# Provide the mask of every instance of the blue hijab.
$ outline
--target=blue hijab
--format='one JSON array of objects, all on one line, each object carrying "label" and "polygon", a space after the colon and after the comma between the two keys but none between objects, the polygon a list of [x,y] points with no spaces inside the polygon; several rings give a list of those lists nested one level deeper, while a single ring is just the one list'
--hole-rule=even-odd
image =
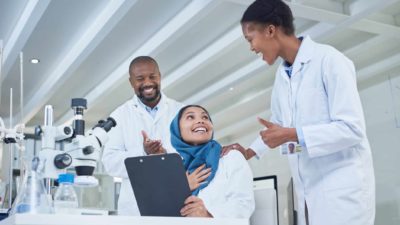
[{"label": "blue hijab", "polygon": [[[208,185],[214,177],[218,168],[219,161],[221,149],[222,149],[221,145],[212,138],[207,142],[203,144],[194,146],[187,143],[182,139],[180,131],[179,124],[180,117],[184,110],[191,106],[189,106],[182,108],[172,121],[170,127],[171,137],[171,141],[172,145],[183,158],[183,162],[185,169],[191,173],[200,166],[204,164],[206,165],[204,169],[211,168],[211,173],[209,177],[205,180],[206,181],[191,193],[197,196],[200,190],[208,186]],[[192,106],[195,107],[200,107],[198,106]]]}]

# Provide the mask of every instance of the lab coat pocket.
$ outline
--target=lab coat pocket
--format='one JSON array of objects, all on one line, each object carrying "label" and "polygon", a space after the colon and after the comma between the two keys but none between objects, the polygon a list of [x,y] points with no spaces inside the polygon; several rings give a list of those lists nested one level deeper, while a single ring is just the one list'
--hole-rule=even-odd
[{"label": "lab coat pocket", "polygon": [[360,188],[363,183],[363,178],[359,163],[354,163],[354,157],[359,157],[354,151],[350,150],[345,151],[341,151],[327,156],[321,157],[318,163],[323,172],[324,182],[324,190],[329,191],[338,189],[349,188]]}]

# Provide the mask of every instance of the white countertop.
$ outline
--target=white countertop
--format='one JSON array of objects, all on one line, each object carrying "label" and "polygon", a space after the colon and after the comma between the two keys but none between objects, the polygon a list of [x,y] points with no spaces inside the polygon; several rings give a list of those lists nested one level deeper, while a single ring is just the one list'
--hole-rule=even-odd
[{"label": "white countertop", "polygon": [[135,224],[146,225],[160,225],[164,224],[173,225],[249,225],[249,221],[247,219],[243,219],[201,218],[170,217],[144,217],[122,216],[108,216],[78,215],[56,214],[42,214],[38,215],[22,214],[16,214],[4,220],[0,221],[0,225],[131,225]]}]

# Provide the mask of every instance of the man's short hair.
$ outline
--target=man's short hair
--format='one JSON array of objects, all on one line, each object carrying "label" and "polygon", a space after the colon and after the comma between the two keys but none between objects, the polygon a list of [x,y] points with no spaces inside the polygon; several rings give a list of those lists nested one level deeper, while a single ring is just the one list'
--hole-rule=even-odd
[{"label": "man's short hair", "polygon": [[158,70],[159,70],[158,64],[155,59],[149,56],[139,56],[135,58],[131,61],[129,68],[129,72],[131,71],[132,67],[136,64],[145,62],[149,62],[154,63]]},{"label": "man's short hair", "polygon": [[294,20],[292,13],[288,5],[281,0],[257,0],[251,4],[245,11],[241,20],[241,23],[249,22],[253,22],[267,25],[271,24],[282,28],[282,29],[286,35],[290,35],[294,34],[295,29],[294,28],[293,20]]}]

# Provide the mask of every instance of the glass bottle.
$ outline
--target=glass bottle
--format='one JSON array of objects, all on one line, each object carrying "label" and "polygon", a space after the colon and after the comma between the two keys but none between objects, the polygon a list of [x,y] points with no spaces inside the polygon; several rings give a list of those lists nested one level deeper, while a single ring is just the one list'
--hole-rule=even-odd
[{"label": "glass bottle", "polygon": [[60,174],[58,180],[59,186],[55,194],[54,199],[54,205],[55,213],[60,214],[78,214],[77,207],[78,209],[78,198],[73,186],[74,180],[74,176],[75,175],[66,173],[67,174]]}]

